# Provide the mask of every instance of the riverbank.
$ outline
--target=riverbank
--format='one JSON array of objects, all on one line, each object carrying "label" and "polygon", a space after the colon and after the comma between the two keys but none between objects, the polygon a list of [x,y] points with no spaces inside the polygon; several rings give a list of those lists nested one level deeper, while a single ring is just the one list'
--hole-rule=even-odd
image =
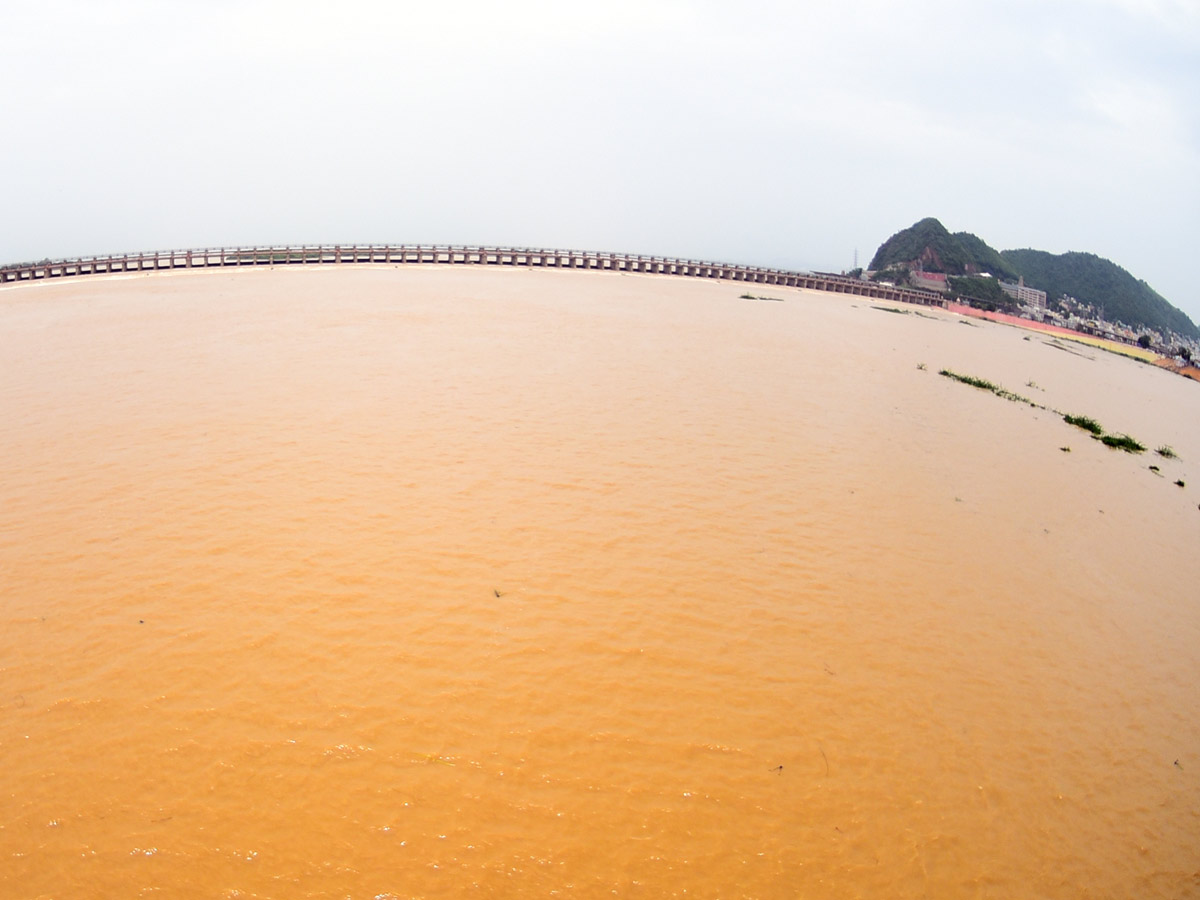
[{"label": "riverbank", "polygon": [[1027,330],[1054,335],[1083,344],[1142,361],[1156,363],[1163,358],[1159,354],[1147,349],[1082,333],[1058,326],[997,312],[984,311],[963,304],[949,303],[946,309],[957,314],[1015,326]]}]

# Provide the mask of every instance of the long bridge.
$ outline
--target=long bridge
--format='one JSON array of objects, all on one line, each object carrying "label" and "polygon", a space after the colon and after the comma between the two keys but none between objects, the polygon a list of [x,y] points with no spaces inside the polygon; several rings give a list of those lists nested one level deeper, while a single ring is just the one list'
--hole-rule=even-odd
[{"label": "long bridge", "polygon": [[566,250],[473,246],[406,245],[321,245],[224,248],[160,251],[30,262],[0,266],[0,285],[104,274],[254,266],[376,264],[407,265],[476,265],[589,270],[655,274],[714,279],[826,291],[876,299],[945,307],[945,297],[934,292],[874,283],[845,276],[654,256]]}]

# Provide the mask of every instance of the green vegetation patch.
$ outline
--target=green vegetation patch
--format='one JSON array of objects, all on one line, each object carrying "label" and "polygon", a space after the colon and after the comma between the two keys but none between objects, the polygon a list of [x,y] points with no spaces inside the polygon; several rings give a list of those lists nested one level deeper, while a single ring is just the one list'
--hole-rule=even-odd
[{"label": "green vegetation patch", "polygon": [[938,374],[978,388],[994,392],[1000,388],[992,382],[977,377],[959,374],[947,369],[941,369]]},{"label": "green vegetation patch", "polygon": [[[1080,428],[1092,434],[1093,438],[1100,440],[1106,446],[1132,453],[1140,453],[1146,450],[1145,446],[1127,434],[1105,434],[1103,429],[1099,423],[1089,417],[1066,414],[1062,416],[1066,423]],[[1151,470],[1158,472],[1156,466],[1151,466]]]},{"label": "green vegetation patch", "polygon": [[1140,453],[1145,451],[1146,447],[1130,436],[1125,434],[1118,435],[1106,434],[1100,437],[1101,442],[1107,446],[1125,451],[1131,453]]},{"label": "green vegetation patch", "polygon": [[[1061,416],[1066,423],[1087,431],[1106,446],[1130,453],[1143,453],[1147,448],[1134,438],[1127,434],[1106,434],[1100,424],[1090,417],[1064,414],[1057,410],[1043,406],[1011,392],[994,383],[975,376],[965,375],[946,369],[940,369],[939,374],[968,385],[991,392],[1002,398],[1027,404],[1033,407],[1050,411]],[[1168,458],[1174,457],[1174,451],[1169,447],[1164,445],[1156,451],[1161,455]],[[1070,452],[1070,447],[1065,446],[1058,448],[1064,452]],[[1150,466],[1151,470],[1158,474],[1158,466]]]},{"label": "green vegetation patch", "polygon": [[947,369],[941,369],[938,374],[983,390],[989,391],[1002,398],[1031,405],[1036,405],[1030,400],[1007,390],[987,380],[973,376],[960,374]]},{"label": "green vegetation patch", "polygon": [[1063,417],[1065,423],[1078,427],[1091,433],[1098,438],[1104,434],[1102,426],[1093,419],[1085,416],[1077,416],[1068,414]]},{"label": "green vegetation patch", "polygon": [[1164,445],[1157,448],[1155,452],[1159,455],[1165,458],[1172,459],[1177,458],[1176,452],[1168,445]]}]

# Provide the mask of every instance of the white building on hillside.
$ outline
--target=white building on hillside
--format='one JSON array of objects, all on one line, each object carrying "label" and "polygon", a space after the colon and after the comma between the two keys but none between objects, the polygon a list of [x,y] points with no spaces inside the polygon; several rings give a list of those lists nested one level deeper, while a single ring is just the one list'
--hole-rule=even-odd
[{"label": "white building on hillside", "polygon": [[1017,300],[1020,304],[1040,310],[1045,310],[1047,306],[1047,296],[1046,292],[1024,286],[1023,276],[1016,285],[999,281],[1001,289],[1009,296]]}]

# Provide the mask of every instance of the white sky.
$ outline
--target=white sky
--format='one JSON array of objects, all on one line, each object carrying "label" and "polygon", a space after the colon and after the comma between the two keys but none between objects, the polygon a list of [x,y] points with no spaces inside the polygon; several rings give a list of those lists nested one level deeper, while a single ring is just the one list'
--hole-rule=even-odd
[{"label": "white sky", "polygon": [[937,216],[951,231],[970,230],[999,249],[1085,250],[1112,258],[1200,322],[1195,249],[1200,243],[1200,0],[799,0],[795,2],[404,2],[4,0],[0,4],[0,261],[126,250],[243,244],[362,242],[483,243],[641,252],[830,271],[866,263],[885,238],[925,216]]}]

